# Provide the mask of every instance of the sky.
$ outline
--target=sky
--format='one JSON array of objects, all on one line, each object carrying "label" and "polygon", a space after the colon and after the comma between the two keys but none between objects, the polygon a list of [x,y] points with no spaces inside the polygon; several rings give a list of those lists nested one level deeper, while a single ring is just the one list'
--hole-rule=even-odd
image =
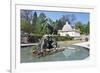
[{"label": "sky", "polygon": [[33,14],[35,12],[37,12],[37,16],[38,15],[41,13],[45,13],[46,16],[50,18],[54,21],[58,20],[59,19],[64,15],[70,15],[71,14],[72,16],[72,13],[75,17],[75,21],[74,22],[80,21],[82,24],[87,24],[87,22],[91,20],[89,20],[90,14],[89,13],[77,12],[63,12],[59,11],[61,12],[55,11],[41,11],[33,10]]}]

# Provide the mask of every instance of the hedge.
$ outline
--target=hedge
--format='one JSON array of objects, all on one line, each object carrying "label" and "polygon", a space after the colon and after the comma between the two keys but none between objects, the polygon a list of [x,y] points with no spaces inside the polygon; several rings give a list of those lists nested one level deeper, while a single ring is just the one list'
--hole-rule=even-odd
[{"label": "hedge", "polygon": [[57,39],[57,41],[61,41],[72,40],[74,39],[74,37],[66,36],[58,36]]}]

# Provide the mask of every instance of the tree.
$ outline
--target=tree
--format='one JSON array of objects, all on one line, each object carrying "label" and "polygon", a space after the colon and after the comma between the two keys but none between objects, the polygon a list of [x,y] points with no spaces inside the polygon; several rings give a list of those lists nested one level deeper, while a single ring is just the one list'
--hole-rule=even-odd
[{"label": "tree", "polygon": [[82,23],[78,21],[77,23],[76,21],[75,28],[76,29],[80,30],[80,34],[84,34],[84,25],[82,25]]},{"label": "tree", "polygon": [[21,10],[21,19],[22,19],[26,20],[30,25],[30,23],[32,19],[32,10]]},{"label": "tree", "polygon": [[56,27],[57,25],[57,29],[61,30],[62,28],[66,23],[66,21],[71,25],[75,24],[74,23],[74,21],[76,18],[74,14],[69,14],[71,15],[64,15],[58,20],[56,20],[56,25],[57,23]]},{"label": "tree", "polygon": [[90,22],[88,22],[87,24],[86,31],[87,29],[87,34],[91,33],[90,32]]},{"label": "tree", "polygon": [[85,26],[84,31],[87,36],[90,32],[90,23],[88,22]]},{"label": "tree", "polygon": [[60,19],[59,21],[58,19],[57,27],[58,25],[57,29],[59,30],[63,29],[62,28],[65,23]]},{"label": "tree", "polygon": [[38,33],[43,35],[44,34],[45,34],[47,30],[46,27],[47,23],[46,19],[46,15],[44,13],[40,13],[39,17],[37,19],[37,24],[36,29]]},{"label": "tree", "polygon": [[21,31],[28,32],[26,33],[31,33],[31,26],[32,14],[32,10],[21,10]]},{"label": "tree", "polygon": [[27,21],[25,20],[21,20],[21,31],[28,32],[26,33],[31,33],[31,28],[30,30],[31,27]]},{"label": "tree", "polygon": [[87,24],[83,24],[80,22],[76,22],[75,27],[77,29],[79,29],[81,34],[86,34],[87,36],[90,32],[88,31],[90,31],[90,27],[89,22]]},{"label": "tree", "polygon": [[37,27],[37,14],[38,13],[34,12],[32,20],[32,26],[31,24],[32,28],[31,26],[32,32],[37,33],[36,29],[37,31],[36,25]]},{"label": "tree", "polygon": [[76,20],[76,18],[74,14],[70,14],[68,15],[64,15],[63,18],[65,23],[66,21],[71,25],[75,24],[74,23],[74,20]]}]

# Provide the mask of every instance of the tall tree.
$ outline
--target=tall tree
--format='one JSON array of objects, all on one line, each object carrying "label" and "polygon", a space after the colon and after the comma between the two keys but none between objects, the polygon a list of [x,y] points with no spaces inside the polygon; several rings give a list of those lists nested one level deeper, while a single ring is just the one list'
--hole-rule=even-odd
[{"label": "tall tree", "polygon": [[63,17],[66,23],[67,20],[69,24],[72,25],[74,24],[74,20],[76,20],[76,18],[74,14],[70,14],[68,15],[64,15]]},{"label": "tall tree", "polygon": [[44,13],[40,13],[39,18],[39,28],[40,26],[39,30],[40,28],[39,32],[42,34],[46,34],[47,32],[47,18],[45,14]]},{"label": "tall tree", "polygon": [[21,20],[21,31],[28,32],[26,33],[31,33],[31,28],[30,30],[31,27],[27,21],[25,20]]},{"label": "tall tree", "polygon": [[37,33],[36,29],[37,23],[37,14],[38,13],[34,12],[32,20],[32,28],[31,26],[32,32]]},{"label": "tall tree", "polygon": [[28,32],[26,33],[31,33],[31,29],[30,31],[31,27],[30,24],[32,17],[32,10],[21,10],[21,31]]},{"label": "tall tree", "polygon": [[32,20],[32,10],[21,10],[21,19],[22,19],[26,20],[30,25],[30,21]]},{"label": "tall tree", "polygon": [[90,32],[90,23],[88,22],[85,26],[84,31],[87,36]]},{"label": "tall tree", "polygon": [[82,24],[79,20],[77,23],[76,21],[75,28],[76,29],[80,30],[80,33],[83,34],[84,34],[84,25],[82,25]]}]

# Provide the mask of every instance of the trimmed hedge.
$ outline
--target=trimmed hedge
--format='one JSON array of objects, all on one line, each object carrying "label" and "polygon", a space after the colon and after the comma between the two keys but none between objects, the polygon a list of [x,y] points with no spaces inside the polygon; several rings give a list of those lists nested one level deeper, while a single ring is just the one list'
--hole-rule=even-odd
[{"label": "trimmed hedge", "polygon": [[[38,43],[39,39],[40,39],[44,36],[42,35],[30,35],[32,36],[28,36],[28,42],[31,43]],[[53,37],[58,41],[61,41],[72,40],[74,39],[74,37],[66,36],[55,36],[57,37]]]},{"label": "trimmed hedge", "polygon": [[58,36],[57,39],[57,41],[61,41],[72,40],[74,39],[74,37],[66,36]]}]

